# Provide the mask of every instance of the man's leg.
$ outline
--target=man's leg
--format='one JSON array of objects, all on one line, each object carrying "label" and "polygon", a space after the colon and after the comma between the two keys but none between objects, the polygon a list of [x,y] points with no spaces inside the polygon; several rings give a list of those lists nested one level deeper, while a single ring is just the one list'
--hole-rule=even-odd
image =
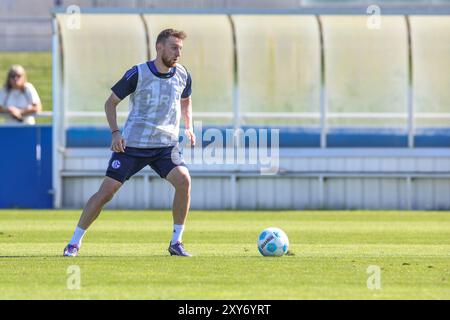
[{"label": "man's leg", "polygon": [[122,185],[122,183],[106,176],[98,191],[89,199],[84,208],[73,236],[68,245],[64,251],[64,256],[76,256],[81,245],[82,239],[86,231],[99,215],[104,205],[112,199],[114,195]]},{"label": "man's leg", "polygon": [[102,184],[97,192],[89,199],[84,208],[82,214],[78,223],[78,227],[86,231],[92,223],[93,223],[100,213],[104,205],[112,199],[114,195],[119,189],[122,185],[122,183],[113,179],[109,177],[105,177]]},{"label": "man's leg", "polygon": [[189,209],[190,203],[190,198],[191,180],[189,172],[187,168],[183,166],[177,166],[170,171],[166,178],[175,188],[175,194],[173,202],[173,220],[174,224],[183,225],[185,223]]},{"label": "man's leg", "polygon": [[170,171],[166,178],[175,188],[175,193],[172,211],[174,226],[173,236],[169,248],[169,252],[174,255],[180,255],[189,256],[191,255],[184,251],[184,247],[181,245],[182,241],[182,235],[184,230],[184,226],[189,211],[190,203],[190,199],[191,181],[189,172],[187,168],[183,166],[177,166]]}]

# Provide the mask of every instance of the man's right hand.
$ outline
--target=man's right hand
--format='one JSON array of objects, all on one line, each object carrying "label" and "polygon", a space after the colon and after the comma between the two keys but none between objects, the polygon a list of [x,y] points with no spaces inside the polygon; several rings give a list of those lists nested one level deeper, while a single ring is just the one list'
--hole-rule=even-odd
[{"label": "man's right hand", "polygon": [[125,152],[125,142],[120,132],[121,131],[115,131],[112,135],[112,139],[111,150],[115,152]]}]

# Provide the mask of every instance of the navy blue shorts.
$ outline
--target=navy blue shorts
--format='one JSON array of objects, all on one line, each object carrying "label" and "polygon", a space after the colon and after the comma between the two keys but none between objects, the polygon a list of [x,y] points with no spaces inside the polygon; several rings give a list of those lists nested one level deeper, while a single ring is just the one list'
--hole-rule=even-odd
[{"label": "navy blue shorts", "polygon": [[123,183],[146,166],[149,165],[160,177],[165,178],[172,169],[178,166],[186,166],[180,150],[175,146],[170,147],[145,149],[139,148],[126,147],[124,153],[113,152],[105,175],[122,183]]}]

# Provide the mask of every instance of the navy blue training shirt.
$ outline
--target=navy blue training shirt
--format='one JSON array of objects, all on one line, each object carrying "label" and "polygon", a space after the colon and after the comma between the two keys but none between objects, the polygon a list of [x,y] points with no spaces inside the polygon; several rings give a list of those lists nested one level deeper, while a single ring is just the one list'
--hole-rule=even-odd
[{"label": "navy blue training shirt", "polygon": [[[136,90],[138,79],[138,70],[137,66],[133,66],[132,68],[127,71],[124,75],[111,89],[118,98],[122,100]],[[176,67],[170,69],[169,73],[159,73],[155,65],[154,61],[148,61],[147,65],[152,73],[156,76],[160,78],[166,79],[174,76],[176,71]],[[187,98],[191,95],[192,91],[191,85],[192,81],[190,74],[187,72],[188,76],[185,88],[182,93],[181,98]]]}]

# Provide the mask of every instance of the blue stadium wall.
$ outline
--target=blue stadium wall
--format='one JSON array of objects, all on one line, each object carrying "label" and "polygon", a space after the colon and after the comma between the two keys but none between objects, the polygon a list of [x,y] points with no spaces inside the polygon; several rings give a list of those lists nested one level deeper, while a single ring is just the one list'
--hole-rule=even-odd
[{"label": "blue stadium wall", "polygon": [[0,185],[0,208],[50,208],[53,206],[52,185],[52,130],[51,126],[12,127],[5,126],[0,128],[0,135],[2,138],[2,149],[0,159],[0,165],[2,177]]},{"label": "blue stadium wall", "polygon": [[[408,148],[408,134],[406,129],[382,128],[361,128],[342,127],[338,128],[329,128],[327,135],[327,148]],[[67,147],[72,148],[102,148],[109,147],[111,141],[109,128],[96,127],[72,127],[67,130],[66,135]],[[320,148],[320,129],[296,127],[273,127],[279,131],[279,136],[280,148]],[[428,128],[416,129],[414,140],[414,146],[418,148],[450,148],[450,128],[442,127]],[[227,129],[233,129],[232,127],[222,126],[217,126],[211,127],[203,126],[203,133],[210,128],[219,129],[225,138]],[[271,127],[251,126],[242,126],[242,130],[255,129],[258,133],[260,129],[268,129],[270,134]],[[267,143],[271,143],[269,133]],[[208,141],[203,141],[204,146],[208,144]]]}]

